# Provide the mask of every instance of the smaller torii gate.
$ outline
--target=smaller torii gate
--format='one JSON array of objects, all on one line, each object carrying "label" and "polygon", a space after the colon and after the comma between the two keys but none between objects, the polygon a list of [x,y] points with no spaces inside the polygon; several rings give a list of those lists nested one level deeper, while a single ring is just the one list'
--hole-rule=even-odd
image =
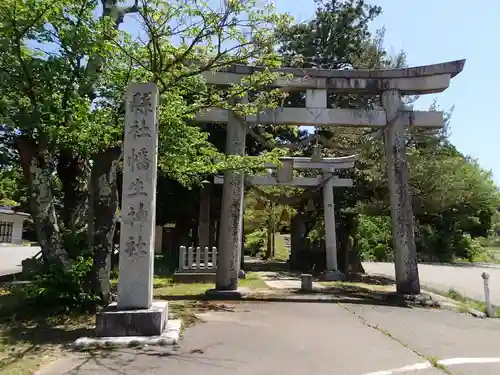
[{"label": "smaller torii gate", "polygon": [[[274,186],[281,185],[307,188],[308,187],[322,186],[323,193],[324,209],[326,260],[326,269],[323,275],[324,279],[332,281],[341,279],[345,276],[338,269],[335,225],[334,202],[333,188],[338,187],[352,187],[353,183],[352,179],[340,178],[335,173],[336,170],[353,168],[358,156],[354,155],[353,156],[315,159],[307,157],[283,157],[279,159],[283,164],[279,166],[272,163],[265,163],[264,167],[272,170],[276,170],[276,178],[271,174],[261,176],[259,175],[250,175],[245,177],[245,184],[250,186],[255,185]],[[321,174],[313,177],[293,177],[293,169],[316,169],[321,171]],[[215,184],[224,184],[224,178],[217,176],[213,179]]]}]

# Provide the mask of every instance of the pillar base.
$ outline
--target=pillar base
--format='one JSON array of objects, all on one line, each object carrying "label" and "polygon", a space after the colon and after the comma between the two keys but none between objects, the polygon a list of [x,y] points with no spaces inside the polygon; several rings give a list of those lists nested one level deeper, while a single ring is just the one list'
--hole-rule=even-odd
[{"label": "pillar base", "polygon": [[168,317],[168,301],[154,301],[149,309],[118,310],[116,302],[111,304],[96,315],[96,336],[101,337],[141,336],[160,336],[164,331]]},{"label": "pillar base", "polygon": [[159,346],[174,345],[178,344],[181,326],[181,319],[169,319],[165,328],[161,335],[157,336],[126,336],[104,337],[82,337],[76,340],[72,345],[75,350],[86,350],[90,348],[104,348],[127,347],[136,347],[152,345]]},{"label": "pillar base", "polygon": [[326,270],[322,275],[322,279],[326,281],[340,281],[345,279],[346,275],[343,273],[337,270]]},{"label": "pillar base", "polygon": [[211,299],[224,300],[233,300],[242,299],[250,293],[250,290],[247,288],[241,287],[234,290],[224,290],[210,289],[205,292],[206,297]]}]

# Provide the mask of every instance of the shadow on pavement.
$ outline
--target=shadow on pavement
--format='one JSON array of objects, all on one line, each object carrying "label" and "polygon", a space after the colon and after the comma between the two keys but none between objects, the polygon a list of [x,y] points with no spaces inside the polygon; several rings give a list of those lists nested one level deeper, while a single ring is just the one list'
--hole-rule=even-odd
[{"label": "shadow on pavement", "polygon": [[[240,363],[240,361],[229,358],[209,357],[202,355],[211,347],[205,347],[188,350],[182,350],[175,346],[171,348],[127,348],[108,350],[89,351],[84,357],[80,359],[78,364],[64,374],[71,375],[95,373],[102,371],[110,374],[123,375],[128,375],[139,367],[141,372],[151,373],[155,370],[168,368],[168,364],[162,360],[172,360],[189,363],[194,363],[217,368],[224,368],[226,364]],[[151,361],[152,358],[159,358],[163,361]]]}]

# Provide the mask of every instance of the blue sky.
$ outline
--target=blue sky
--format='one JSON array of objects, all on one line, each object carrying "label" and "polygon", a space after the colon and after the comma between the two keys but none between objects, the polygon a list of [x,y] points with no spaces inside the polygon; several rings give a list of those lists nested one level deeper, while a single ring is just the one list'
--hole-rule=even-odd
[{"label": "blue sky", "polygon": [[[466,58],[467,61],[463,72],[453,79],[448,90],[436,96],[441,109],[455,108],[451,121],[451,140],[461,152],[478,159],[482,167],[493,172],[496,183],[500,186],[500,165],[497,151],[500,140],[500,119],[494,116],[492,111],[498,103],[496,102],[500,85],[500,75],[496,73],[494,65],[500,58],[500,54],[497,40],[500,36],[500,0],[483,0],[477,3],[453,0],[377,0],[368,2],[379,5],[383,8],[383,13],[373,24],[373,30],[386,26],[385,47],[391,51],[404,50],[407,54],[407,61],[410,66],[424,65]],[[313,0],[274,0],[279,12],[290,12],[297,21],[306,21],[312,18],[315,8]],[[429,95],[420,98],[414,105],[419,109],[427,109],[435,95]],[[493,66],[487,62],[492,61]]]},{"label": "blue sky", "polygon": [[[372,23],[372,31],[385,27],[385,48],[395,54],[401,50],[406,52],[408,66],[415,66],[446,62],[465,58],[467,60],[463,72],[452,80],[450,88],[441,94],[423,96],[415,104],[416,109],[427,109],[436,96],[439,107],[444,110],[455,107],[451,121],[451,140],[461,152],[478,160],[483,169],[492,171],[496,183],[500,186],[500,163],[497,163],[497,145],[500,141],[500,119],[494,116],[491,110],[495,108],[497,92],[500,88],[500,74],[496,73],[494,65],[500,58],[500,50],[496,41],[500,36],[500,0],[483,0],[477,3],[453,0],[367,0],[367,2],[381,6],[384,12]],[[314,0],[274,0],[278,11],[292,14],[297,22],[311,20],[315,11]],[[492,61],[493,66],[487,62]]]}]

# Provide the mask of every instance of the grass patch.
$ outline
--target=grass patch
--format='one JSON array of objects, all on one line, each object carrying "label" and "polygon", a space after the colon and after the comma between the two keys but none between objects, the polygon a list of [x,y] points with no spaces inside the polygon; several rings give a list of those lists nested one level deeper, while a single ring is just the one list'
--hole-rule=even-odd
[{"label": "grass patch", "polygon": [[[451,288],[450,288],[448,292],[445,296],[450,298],[459,303],[458,307],[459,311],[464,312],[468,312],[470,308],[486,313],[486,303],[472,299],[471,299]],[[493,310],[495,317],[500,317],[500,308],[493,306]]]},{"label": "grass patch", "polygon": [[92,335],[95,324],[95,318],[92,314],[66,315],[59,315],[53,316],[26,304],[22,294],[23,285],[0,286],[0,375],[23,375],[32,374],[42,365],[56,359],[67,346],[79,337]]},{"label": "grass patch", "polygon": [[500,246],[496,245],[497,246],[490,246],[486,247],[486,251],[488,255],[489,254],[492,260],[489,262],[493,263],[497,263],[496,264],[500,263]]},{"label": "grass patch", "polygon": [[439,363],[439,359],[435,357],[428,357],[421,355],[422,356],[427,359],[429,363],[431,363],[432,366],[442,371],[447,374],[452,375],[454,374],[445,366]]},{"label": "grass patch", "polygon": [[158,298],[179,297],[186,297],[186,299],[203,295],[208,289],[211,289],[215,286],[211,283],[176,283],[171,279],[169,280],[163,280],[160,282],[154,284],[154,296]]},{"label": "grass patch", "polygon": [[243,287],[246,287],[252,289],[268,289],[268,287],[264,280],[260,277],[258,273],[252,272],[248,272],[245,279],[243,279],[239,280],[239,285]]},{"label": "grass patch", "polygon": [[289,254],[290,254],[289,250],[285,244],[285,235],[277,233],[275,237],[275,254],[273,259],[283,261],[287,261],[289,258]]},{"label": "grass patch", "polygon": [[[172,277],[163,277],[165,278],[155,277],[154,282],[154,296],[159,298],[178,297],[186,297],[186,299],[202,296],[207,290],[215,288],[213,283],[175,283]],[[268,287],[258,274],[253,272],[249,272],[244,279],[239,279],[239,285],[242,287],[246,287],[252,289],[262,289]]]}]

